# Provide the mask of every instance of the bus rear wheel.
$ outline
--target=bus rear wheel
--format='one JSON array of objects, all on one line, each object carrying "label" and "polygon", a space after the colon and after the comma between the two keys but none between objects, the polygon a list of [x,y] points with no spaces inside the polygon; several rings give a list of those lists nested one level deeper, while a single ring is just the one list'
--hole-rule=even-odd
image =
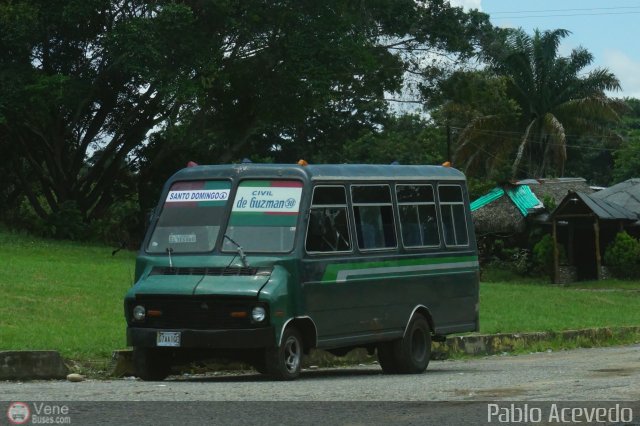
[{"label": "bus rear wheel", "polygon": [[299,376],[302,364],[303,350],[303,342],[300,334],[295,327],[287,327],[284,331],[281,340],[281,345],[278,347],[265,349],[265,373],[275,380],[294,380]]},{"label": "bus rear wheel", "polygon": [[142,348],[134,347],[133,352],[133,363],[135,376],[136,376],[145,381],[160,381],[165,379],[170,373],[170,365],[168,357],[165,354],[158,350],[153,348]]},{"label": "bus rear wheel", "polygon": [[391,374],[412,374],[421,373],[425,371],[429,363],[431,354],[431,331],[428,323],[425,317],[419,314],[417,314],[412,317],[404,337],[395,341],[383,343],[377,346],[378,354],[378,359],[384,373]]}]

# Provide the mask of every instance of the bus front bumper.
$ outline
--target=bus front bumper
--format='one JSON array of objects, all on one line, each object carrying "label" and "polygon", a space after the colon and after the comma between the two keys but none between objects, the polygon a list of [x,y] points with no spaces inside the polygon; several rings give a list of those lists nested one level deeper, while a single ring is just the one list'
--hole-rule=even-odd
[{"label": "bus front bumper", "polygon": [[271,347],[275,346],[275,338],[274,327],[266,327],[250,329],[210,330],[176,329],[159,329],[153,328],[131,327],[127,327],[127,345],[137,347],[158,347],[159,333],[180,333],[179,344],[165,345],[160,346],[168,346],[176,348],[205,348],[228,349],[247,349]]}]

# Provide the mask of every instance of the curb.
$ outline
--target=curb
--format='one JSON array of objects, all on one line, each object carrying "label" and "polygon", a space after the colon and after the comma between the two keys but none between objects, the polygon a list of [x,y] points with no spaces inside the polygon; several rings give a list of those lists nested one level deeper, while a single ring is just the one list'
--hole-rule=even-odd
[{"label": "curb", "polygon": [[[626,337],[636,335],[640,340],[640,326],[597,328],[551,332],[510,333],[504,333],[488,335],[469,335],[448,337],[446,342],[433,342],[432,347],[431,360],[442,360],[461,355],[481,356],[499,354],[528,348],[532,346],[546,342],[555,341],[562,343],[577,343],[582,347],[597,346],[614,338]],[[344,357],[337,357],[323,350],[312,350],[310,354],[305,361],[305,366],[320,365],[336,365],[370,363],[376,359],[374,355],[369,355],[365,349],[358,349],[351,352]],[[112,357],[112,367],[109,375],[114,377],[133,376],[132,349],[114,351]],[[225,369],[240,369],[230,366],[225,366]]]},{"label": "curb", "polygon": [[561,343],[578,343],[583,347],[590,347],[607,342],[612,339],[636,335],[640,340],[640,326],[630,326],[628,327],[610,327],[560,331],[556,332],[504,333],[489,335],[473,335],[449,337],[445,343],[434,342],[432,348],[432,359],[446,359],[456,355],[491,355],[525,349],[540,343],[554,341]]},{"label": "curb", "polygon": [[0,351],[0,380],[28,380],[51,379],[65,379],[69,371],[58,351]]}]

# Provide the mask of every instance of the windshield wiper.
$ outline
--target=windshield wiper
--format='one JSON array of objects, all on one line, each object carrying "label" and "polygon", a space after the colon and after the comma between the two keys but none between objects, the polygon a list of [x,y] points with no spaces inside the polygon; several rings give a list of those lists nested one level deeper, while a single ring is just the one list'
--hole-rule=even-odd
[{"label": "windshield wiper", "polygon": [[236,246],[238,254],[240,257],[243,267],[247,268],[249,265],[247,260],[243,249],[241,245],[240,245],[226,234],[224,234],[224,237],[234,245]]},{"label": "windshield wiper", "polygon": [[169,268],[172,269],[173,269],[172,257],[171,254],[173,253],[173,249],[171,247],[167,247],[166,250],[167,254],[168,252],[169,262]]}]

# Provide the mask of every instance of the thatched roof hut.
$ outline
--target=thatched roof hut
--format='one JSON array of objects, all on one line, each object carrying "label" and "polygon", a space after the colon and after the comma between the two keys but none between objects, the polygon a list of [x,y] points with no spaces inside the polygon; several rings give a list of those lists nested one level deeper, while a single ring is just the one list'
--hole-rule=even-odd
[{"label": "thatched roof hut", "polygon": [[524,232],[526,228],[526,223],[525,218],[513,201],[504,192],[502,196],[487,204],[477,208],[472,205],[472,216],[477,235],[492,234],[516,234]]},{"label": "thatched roof hut", "polygon": [[555,206],[560,203],[569,191],[588,193],[593,192],[583,178],[558,178],[554,179],[531,179],[519,181],[513,184],[495,188],[487,194],[471,203],[472,215],[476,231],[479,236],[490,234],[505,235],[519,234],[525,232],[528,223],[531,219],[544,213],[548,213],[543,203],[550,199]]},{"label": "thatched roof hut", "polygon": [[594,192],[584,178],[552,178],[554,179],[524,180],[519,182],[519,184],[526,184],[537,197],[540,201],[544,202],[546,197],[552,199],[555,206],[559,205],[561,202],[569,192],[580,192],[586,194],[590,194]]}]

